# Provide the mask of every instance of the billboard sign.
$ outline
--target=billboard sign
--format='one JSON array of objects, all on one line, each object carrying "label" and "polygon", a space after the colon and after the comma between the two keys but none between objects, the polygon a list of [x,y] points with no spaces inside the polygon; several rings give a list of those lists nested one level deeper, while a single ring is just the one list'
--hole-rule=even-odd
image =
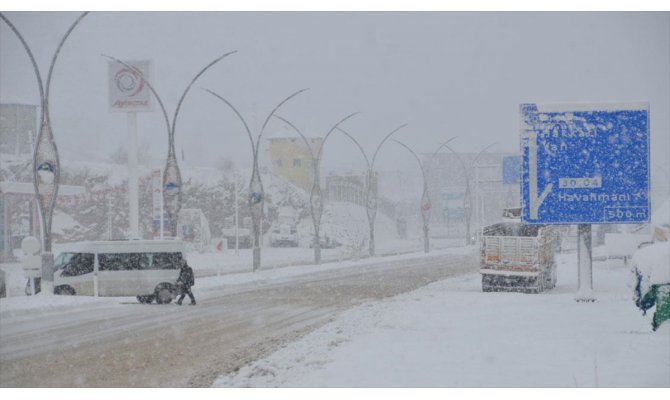
[{"label": "billboard sign", "polygon": [[466,199],[464,191],[442,191],[443,211],[443,215],[445,219],[449,222],[454,221],[462,221],[465,217],[465,201]]},{"label": "billboard sign", "polygon": [[522,155],[522,222],[530,224],[604,224],[637,223],[648,222],[650,218],[649,180],[649,103],[628,104],[569,104],[553,105],[521,104],[520,109],[520,128]]},{"label": "billboard sign", "polygon": [[141,112],[153,110],[152,94],[145,80],[150,80],[151,62],[147,60],[139,61],[123,61],[132,68],[115,61],[110,61],[108,70],[109,92],[109,104],[111,112]]}]

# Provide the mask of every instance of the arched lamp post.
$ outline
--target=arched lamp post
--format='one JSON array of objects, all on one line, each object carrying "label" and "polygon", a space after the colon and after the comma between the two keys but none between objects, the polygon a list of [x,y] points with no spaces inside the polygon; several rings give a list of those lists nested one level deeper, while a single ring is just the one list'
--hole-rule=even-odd
[{"label": "arched lamp post", "polygon": [[226,99],[214,92],[208,89],[203,89],[211,94],[225,103],[236,115],[241,121],[250,140],[252,148],[253,164],[252,174],[249,186],[249,205],[252,219],[254,239],[253,250],[253,271],[260,269],[261,257],[260,243],[261,235],[261,222],[265,197],[259,169],[258,154],[262,135],[268,123],[277,110],[285,103],[294,97],[309,89],[305,88],[293,93],[281,101],[267,116],[255,141],[247,123],[238,110]]},{"label": "arched lamp post", "polygon": [[461,155],[448,146],[444,146],[449,150],[456,155],[462,168],[466,178],[466,190],[464,196],[464,209],[465,213],[466,235],[466,245],[472,244],[472,240],[470,232],[471,228],[472,205],[472,195],[470,186],[471,176],[471,169],[482,154],[491,147],[498,143],[494,142],[482,149],[474,158],[470,165],[470,168],[466,167]]},{"label": "arched lamp post", "polygon": [[446,147],[449,142],[456,138],[452,138],[441,144],[434,152],[429,160],[427,168],[425,170],[419,157],[410,147],[403,143],[396,140],[394,141],[409,151],[418,163],[422,174],[423,184],[423,188],[420,209],[423,222],[424,244],[424,252],[428,253],[430,248],[429,243],[429,224],[431,213],[431,206],[430,197],[428,191],[427,178],[430,174],[432,163],[436,155],[442,148]]},{"label": "arched lamp post", "polygon": [[47,76],[46,85],[43,85],[42,79],[37,63],[29,46],[18,30],[2,12],[0,17],[17,36],[28,54],[37,79],[41,105],[40,130],[36,142],[33,159],[33,181],[41,218],[42,236],[42,285],[43,293],[48,294],[53,293],[53,266],[54,260],[52,252],[51,233],[53,212],[57,196],[60,177],[60,166],[57,148],[52,130],[49,108],[50,85],[56,60],[66,40],[73,30],[89,12],[84,12],[72,24],[62,38],[52,58]]},{"label": "arched lamp post", "polygon": [[360,112],[355,112],[345,117],[332,126],[330,130],[325,135],[318,150],[317,154],[315,154],[306,136],[293,124],[279,115],[274,116],[283,121],[295,130],[303,140],[312,158],[312,164],[314,169],[313,174],[313,183],[310,195],[310,210],[315,231],[313,242],[314,250],[315,264],[320,264],[321,260],[320,233],[320,226],[323,210],[323,200],[320,184],[320,163],[324,145],[330,134],[342,123]]},{"label": "arched lamp post", "polygon": [[367,164],[366,189],[366,208],[369,225],[369,256],[375,256],[374,226],[377,210],[377,194],[376,190],[373,196],[372,191],[372,182],[374,178],[374,164],[379,151],[382,145],[394,134],[407,125],[408,124],[402,124],[386,135],[376,148],[371,162],[360,144],[356,139],[347,132],[338,127],[337,130],[343,133],[353,141],[361,152]]}]

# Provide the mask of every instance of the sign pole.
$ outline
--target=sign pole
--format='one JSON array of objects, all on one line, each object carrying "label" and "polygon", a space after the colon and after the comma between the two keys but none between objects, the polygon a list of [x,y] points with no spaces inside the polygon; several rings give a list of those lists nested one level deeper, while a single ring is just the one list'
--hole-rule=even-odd
[{"label": "sign pole", "polygon": [[139,232],[138,228],[139,224],[138,185],[138,163],[137,150],[138,146],[137,119],[137,112],[127,112],[128,126],[128,188],[129,210],[129,235],[131,239],[139,238]]},{"label": "sign pole", "polygon": [[578,246],[577,250],[578,262],[578,288],[575,300],[581,302],[594,302],[596,299],[593,292],[592,259],[592,230],[590,224],[578,224]]},{"label": "sign pole", "polygon": [[161,183],[160,188],[160,239],[164,241],[164,201],[163,190],[163,186]]},{"label": "sign pole", "polygon": [[237,178],[235,175],[234,192],[234,197],[235,207],[234,205],[235,213],[235,254],[238,255],[239,253],[239,224],[238,201],[238,187]]}]

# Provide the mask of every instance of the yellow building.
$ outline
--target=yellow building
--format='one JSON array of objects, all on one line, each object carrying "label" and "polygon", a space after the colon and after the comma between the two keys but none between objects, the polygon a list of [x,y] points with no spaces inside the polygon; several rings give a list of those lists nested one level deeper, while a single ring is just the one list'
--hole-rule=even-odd
[{"label": "yellow building", "polygon": [[[299,137],[275,137],[269,139],[269,153],[272,165],[272,169],[275,175],[286,177],[293,184],[309,192],[311,191],[313,183],[313,163],[311,154],[303,139]],[[316,156],[322,144],[322,138],[307,138],[310,146]]]}]

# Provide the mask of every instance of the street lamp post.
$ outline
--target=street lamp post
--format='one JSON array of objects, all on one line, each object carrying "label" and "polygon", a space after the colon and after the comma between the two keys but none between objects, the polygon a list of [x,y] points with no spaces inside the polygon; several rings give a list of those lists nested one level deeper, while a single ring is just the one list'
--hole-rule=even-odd
[{"label": "street lamp post", "polygon": [[51,233],[53,212],[57,196],[60,177],[60,166],[57,148],[52,130],[49,108],[49,96],[50,84],[56,60],[66,40],[73,30],[89,12],[84,12],[76,19],[63,36],[52,58],[47,76],[46,85],[43,84],[37,63],[28,44],[18,30],[2,12],[0,17],[16,35],[27,52],[33,67],[37,80],[41,105],[41,114],[40,129],[34,150],[33,163],[33,181],[41,218],[42,234],[42,259],[41,286],[44,294],[53,294],[53,266],[54,260],[52,252]]},{"label": "street lamp post", "polygon": [[466,245],[472,244],[472,240],[470,232],[471,226],[472,207],[473,207],[471,188],[470,187],[471,173],[470,169],[474,166],[479,157],[487,150],[491,147],[497,144],[497,141],[488,145],[484,148],[476,155],[471,163],[470,168],[466,167],[464,162],[459,153],[458,153],[449,146],[445,145],[446,148],[456,155],[463,170],[466,180],[466,190],[464,196],[464,206],[465,216],[466,232],[465,241]]},{"label": "street lamp post", "polygon": [[320,184],[320,162],[323,152],[323,148],[328,137],[340,124],[359,113],[355,112],[345,117],[336,123],[325,135],[316,155],[307,138],[294,124],[278,115],[274,116],[283,121],[295,130],[303,140],[312,158],[312,164],[314,169],[313,174],[313,183],[310,195],[310,210],[315,231],[313,242],[314,250],[315,264],[320,264],[321,260],[320,233],[320,225],[323,212],[323,207],[322,194]]},{"label": "street lamp post", "polygon": [[423,184],[422,199],[421,197],[420,209],[423,221],[424,243],[424,252],[428,253],[430,248],[429,241],[429,224],[431,213],[431,204],[428,190],[427,177],[430,176],[430,171],[434,159],[437,153],[444,147],[446,147],[449,142],[456,138],[452,138],[441,144],[434,152],[429,160],[427,168],[425,170],[418,155],[407,145],[399,141],[395,140],[396,144],[397,143],[409,151],[418,163],[422,174]]},{"label": "street lamp post", "polygon": [[297,91],[288,96],[275,106],[275,107],[267,116],[255,141],[247,123],[238,110],[226,99],[214,92],[208,89],[203,89],[205,90],[225,103],[230,108],[231,108],[243,125],[250,140],[252,148],[253,162],[252,173],[249,186],[249,204],[252,220],[254,240],[253,249],[253,270],[254,272],[260,268],[261,258],[260,240],[262,227],[261,226],[265,196],[259,169],[258,156],[261,137],[268,123],[278,109],[285,103],[294,97],[309,89],[305,88]]},{"label": "street lamp post", "polygon": [[161,98],[148,80],[146,80],[140,70],[114,57],[102,55],[123,65],[138,74],[147,85],[152,93],[156,98],[163,114],[166,124],[168,136],[168,153],[163,175],[163,200],[164,208],[168,215],[168,219],[170,222],[170,231],[173,238],[177,236],[177,223],[182,201],[182,182],[181,175],[176,156],[174,141],[177,119],[181,106],[186,96],[190,89],[199,77],[208,69],[220,61],[224,58],[237,52],[236,50],[219,56],[203,68],[197,73],[183,92],[179,100],[171,123]]},{"label": "street lamp post", "polygon": [[372,191],[372,182],[374,178],[374,164],[379,151],[381,147],[385,142],[391,136],[408,124],[402,124],[386,135],[376,148],[371,162],[360,144],[356,139],[347,132],[338,127],[337,130],[344,134],[352,140],[361,152],[367,164],[366,183],[366,208],[369,225],[369,255],[374,257],[375,253],[374,226],[377,209],[377,194],[376,190],[373,196]]}]

